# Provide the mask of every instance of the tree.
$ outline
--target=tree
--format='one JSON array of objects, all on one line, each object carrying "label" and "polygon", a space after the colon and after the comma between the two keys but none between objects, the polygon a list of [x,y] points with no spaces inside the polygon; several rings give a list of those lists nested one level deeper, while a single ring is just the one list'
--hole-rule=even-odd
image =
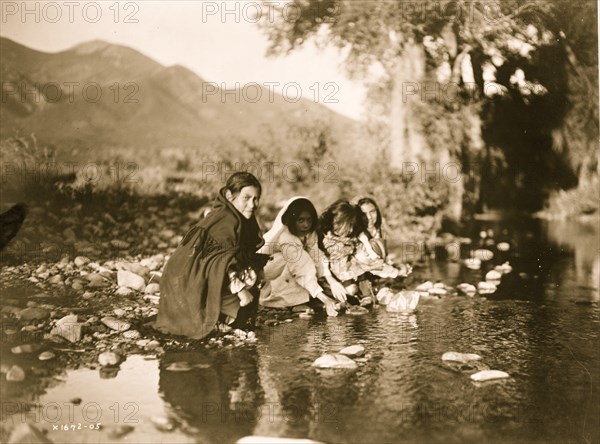
[{"label": "tree", "polygon": [[[460,216],[465,195],[465,181],[471,177],[472,194],[478,195],[481,159],[486,155],[482,133],[484,112],[490,110],[481,105],[512,97],[528,106],[540,96],[556,94],[555,98],[565,94],[564,85],[558,85],[551,91],[519,66],[536,67],[530,62],[541,48],[561,46],[567,56],[555,61],[562,66],[569,60],[569,46],[563,30],[570,14],[564,15],[568,2],[540,0],[534,2],[501,0],[480,2],[435,0],[385,2],[329,0],[298,0],[276,8],[278,20],[265,24],[271,43],[270,54],[279,54],[291,51],[312,38],[320,45],[334,44],[347,52],[346,68],[352,76],[368,78],[374,65],[382,73],[376,83],[386,92],[377,96],[387,98],[386,112],[389,119],[389,158],[391,165],[400,168],[409,163],[419,163],[426,168],[428,163],[456,160],[466,167],[462,180],[452,184],[449,213],[456,219]],[[590,2],[582,2],[587,10],[595,8]],[[462,125],[461,131],[456,131],[457,120]],[[442,136],[433,133],[432,128],[442,132]],[[448,96],[450,87],[455,94]]]}]

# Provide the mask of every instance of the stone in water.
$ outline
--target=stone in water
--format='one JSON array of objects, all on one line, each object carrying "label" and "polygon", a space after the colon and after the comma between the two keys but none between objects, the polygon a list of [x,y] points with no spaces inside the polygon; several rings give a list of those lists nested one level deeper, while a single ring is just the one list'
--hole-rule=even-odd
[{"label": "stone in water", "polygon": [[471,353],[446,352],[442,356],[442,361],[468,362],[469,361],[480,360],[481,356]]},{"label": "stone in water", "polygon": [[473,381],[481,382],[490,380],[508,378],[509,374],[505,372],[497,370],[485,370],[475,373],[470,376]]},{"label": "stone in water", "polygon": [[351,359],[346,356],[339,354],[325,354],[315,360],[312,366],[319,368],[346,369],[352,369],[357,368],[357,364]]},{"label": "stone in water", "polygon": [[350,357],[358,357],[363,355],[365,351],[365,348],[361,345],[353,345],[344,348],[337,353]]},{"label": "stone in water", "polygon": [[386,309],[388,312],[411,313],[415,311],[420,299],[420,293],[417,291],[400,291],[393,296],[387,305]]}]

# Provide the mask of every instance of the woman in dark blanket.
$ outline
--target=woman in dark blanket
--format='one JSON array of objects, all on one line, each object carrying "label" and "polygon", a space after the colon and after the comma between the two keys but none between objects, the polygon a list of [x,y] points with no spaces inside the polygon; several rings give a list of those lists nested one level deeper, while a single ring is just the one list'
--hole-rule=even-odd
[{"label": "woman in dark blanket", "polygon": [[262,270],[269,257],[256,252],[264,243],[255,215],[261,194],[261,185],[254,175],[244,172],[233,173],[219,193],[210,212],[188,232],[166,264],[160,284],[161,295],[156,327],[162,332],[187,336],[194,339],[201,339],[213,331],[219,322],[234,328],[253,327],[258,305],[259,283],[257,276],[262,275]]}]

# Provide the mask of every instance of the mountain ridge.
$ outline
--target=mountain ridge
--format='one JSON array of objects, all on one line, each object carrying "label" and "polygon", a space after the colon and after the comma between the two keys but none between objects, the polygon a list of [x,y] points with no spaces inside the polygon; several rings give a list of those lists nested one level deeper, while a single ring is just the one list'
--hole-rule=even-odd
[{"label": "mountain ridge", "polygon": [[283,118],[300,120],[307,116],[330,123],[333,132],[346,136],[358,126],[356,122],[304,97],[293,104],[276,92],[271,102],[267,89],[261,87],[261,99],[254,103],[248,100],[235,101],[233,95],[223,95],[216,82],[208,82],[190,69],[178,64],[166,66],[132,48],[99,40],[84,42],[63,51],[51,53],[34,50],[5,37],[0,37],[0,73],[2,88],[0,139],[11,137],[17,131],[22,134],[34,133],[39,141],[67,150],[74,148],[84,152],[105,147],[139,150],[151,148],[204,146],[219,138],[250,137],[267,128],[277,132]]}]

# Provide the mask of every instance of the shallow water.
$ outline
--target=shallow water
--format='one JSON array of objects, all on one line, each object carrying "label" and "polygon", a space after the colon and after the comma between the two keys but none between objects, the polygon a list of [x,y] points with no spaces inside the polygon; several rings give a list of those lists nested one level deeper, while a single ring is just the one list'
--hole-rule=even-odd
[{"label": "shallow water", "polygon": [[[237,348],[165,353],[160,359],[130,355],[114,378],[102,379],[98,370],[82,369],[64,372],[52,385],[37,393],[29,393],[33,411],[4,417],[5,421],[39,422],[54,442],[233,442],[247,434],[307,438],[330,443],[375,442],[477,443],[482,442],[598,442],[600,438],[600,398],[597,390],[600,373],[599,307],[600,241],[597,227],[532,220],[517,223],[513,221],[473,222],[472,233],[475,238],[482,228],[493,228],[496,241],[510,241],[512,249],[492,259],[493,265],[509,260],[515,270],[504,277],[498,292],[487,297],[448,296],[441,299],[422,299],[416,313],[410,316],[388,313],[381,306],[364,316],[317,317],[309,320],[300,319],[259,330],[257,343]],[[440,280],[450,287],[465,281],[476,285],[490,265],[479,271],[468,270],[457,261],[429,259],[408,286],[427,280]],[[310,365],[320,354],[354,344],[363,344],[367,353],[356,370],[315,370]],[[484,358],[467,366],[441,362],[441,355],[446,351],[477,353]],[[483,383],[472,382],[468,375],[485,368],[508,371],[509,379]],[[187,372],[166,371],[168,364],[179,360],[202,365]],[[134,431],[119,440],[108,435],[115,424],[135,426]],[[160,433],[151,422],[152,417],[170,418],[174,430]],[[81,430],[61,430],[59,426],[80,424]],[[12,393],[3,393],[3,415]],[[81,397],[80,405],[67,404],[74,397]],[[101,432],[88,428],[102,422]]]}]

